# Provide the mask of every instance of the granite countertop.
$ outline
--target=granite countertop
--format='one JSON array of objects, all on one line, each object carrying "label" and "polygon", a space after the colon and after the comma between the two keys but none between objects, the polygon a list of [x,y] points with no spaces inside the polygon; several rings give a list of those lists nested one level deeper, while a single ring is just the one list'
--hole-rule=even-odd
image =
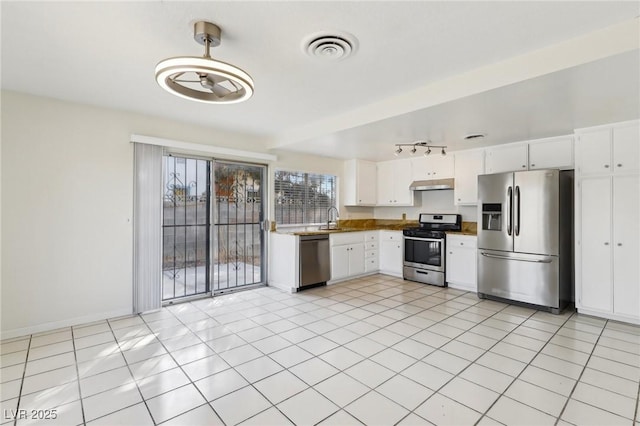
[{"label": "granite countertop", "polygon": [[455,235],[473,236],[477,236],[477,232],[467,231],[447,231],[446,233],[448,234]]},{"label": "granite countertop", "polygon": [[[339,220],[336,229],[303,230],[299,231],[294,231],[278,230],[275,232],[300,236],[316,235],[320,235],[336,233],[369,231],[382,230],[395,230],[400,231],[408,227],[413,227],[418,225],[417,221],[413,220],[370,219],[355,219],[351,220]],[[473,236],[477,235],[477,226],[476,222],[462,222],[462,231],[448,232],[452,234],[467,235]]]}]

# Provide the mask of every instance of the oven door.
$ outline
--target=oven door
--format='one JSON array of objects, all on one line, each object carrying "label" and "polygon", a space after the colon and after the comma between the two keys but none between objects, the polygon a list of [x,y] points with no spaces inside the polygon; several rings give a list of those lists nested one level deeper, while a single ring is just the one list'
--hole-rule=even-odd
[{"label": "oven door", "polygon": [[444,255],[444,249],[445,239],[420,238],[404,236],[404,266],[419,268],[437,271],[444,272],[445,268]]}]

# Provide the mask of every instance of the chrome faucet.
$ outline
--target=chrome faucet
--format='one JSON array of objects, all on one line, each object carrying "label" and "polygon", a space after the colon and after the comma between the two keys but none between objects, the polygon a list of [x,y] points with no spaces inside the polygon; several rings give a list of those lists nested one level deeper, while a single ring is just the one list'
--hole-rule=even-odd
[{"label": "chrome faucet", "polygon": [[335,222],[337,222],[337,220],[339,217],[339,212],[336,206],[332,206],[328,208],[327,215],[327,229],[331,228],[330,227],[331,221],[331,211],[334,210],[335,210]]}]

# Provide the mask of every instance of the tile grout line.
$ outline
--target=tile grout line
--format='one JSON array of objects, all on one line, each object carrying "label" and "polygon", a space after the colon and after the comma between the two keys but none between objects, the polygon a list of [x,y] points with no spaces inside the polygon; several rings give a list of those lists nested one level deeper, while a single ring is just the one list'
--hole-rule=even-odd
[{"label": "tile grout line", "polygon": [[[179,362],[176,361],[172,353],[173,352],[167,349],[167,348],[162,341],[163,340],[158,339],[163,348],[164,348],[171,357],[172,359],[180,369],[185,375],[189,381],[189,384],[192,384],[194,387],[203,398],[205,400],[205,404],[203,404],[199,406],[186,411],[187,412],[177,414],[177,415],[166,420],[164,421],[169,421],[169,420],[194,410],[204,405],[208,405],[223,423],[226,424],[225,420],[219,415],[215,409],[212,404],[212,401],[209,401],[206,397],[200,390],[196,384],[191,378],[184,370]],[[269,407],[257,413],[246,419],[242,420],[243,422],[263,412],[268,410],[273,407],[274,408],[278,409],[278,411],[280,411],[276,406],[257,389],[253,386],[253,382],[246,381],[249,383],[249,384],[219,397],[218,399],[237,391],[246,387],[250,386],[271,404],[271,407]],[[229,365],[229,369],[226,369],[216,373],[211,374],[202,378],[197,380],[201,380],[207,377],[209,377],[224,371],[226,371],[230,369],[234,371],[246,380],[242,374],[238,372],[235,368],[235,367],[228,363],[221,357],[219,353],[211,348],[222,361]],[[169,310],[171,313],[176,319],[179,322],[193,333],[193,331],[188,327],[187,323],[184,323],[175,313],[170,310]],[[202,312],[206,314],[210,317],[206,312],[201,310],[198,306],[192,305],[191,302],[187,302],[195,308]],[[202,343],[206,345],[206,342],[204,341],[198,336],[194,334],[197,338],[201,340]],[[148,324],[144,318],[142,316],[142,320],[148,328]],[[252,346],[250,342],[245,342],[246,344]],[[188,385],[184,385],[179,387],[177,389],[183,387],[187,386]],[[163,393],[166,393],[175,390],[175,389],[171,390]],[[247,363],[253,361],[251,360],[250,360],[246,362]],[[242,365],[246,363],[242,363],[237,365]],[[233,332],[234,335],[237,335],[237,333]],[[240,336],[236,336],[243,340]],[[263,356],[267,356],[264,353]],[[205,357],[204,359],[208,358],[209,357]],[[207,347],[209,347],[208,344]],[[273,373],[276,374],[278,373]],[[155,395],[158,396],[160,395]]]},{"label": "tile grout line", "polygon": [[[559,421],[567,406],[573,394],[579,383],[587,368],[588,363],[594,355],[594,353],[597,347],[598,343],[604,332],[606,330],[610,320],[606,319],[604,324],[600,332],[592,350],[576,382],[572,388],[571,392],[566,401],[564,405],[561,413],[557,420]],[[585,402],[579,401],[580,402],[595,408],[620,417],[625,417],[621,415],[608,410],[602,407],[593,406],[593,405]],[[637,413],[638,398],[636,398],[635,410],[631,417],[632,422],[635,422]],[[602,387],[591,385],[600,389],[621,395],[616,392],[612,391]],[[639,384],[639,395],[640,393],[640,382]],[[617,362],[619,361],[612,360],[611,361]],[[615,375],[616,377],[620,376]]]},{"label": "tile grout line", "polygon": [[[166,422],[174,418],[196,409],[205,405],[209,406],[222,422],[226,425],[226,422],[220,417],[207,399],[193,381],[189,375],[185,372],[180,363],[176,360],[171,351],[167,348],[162,340],[158,338],[154,331],[149,326],[149,324],[142,315],[139,315],[144,325],[148,328],[151,333],[171,358],[176,365],[189,381],[188,383],[153,396],[149,400],[167,393],[187,386],[192,385],[203,398],[205,403],[186,411],[187,412],[179,413],[172,417],[166,419],[162,422]],[[172,310],[167,309],[180,324],[185,325],[175,314]],[[144,377],[142,379],[166,372],[171,370],[174,368]],[[148,409],[147,401],[141,391],[139,392]],[[129,361],[125,357],[125,363],[129,366]],[[150,414],[153,420],[153,416],[149,409]],[[154,424],[158,424],[154,418]],[[135,381],[137,385],[137,380],[133,377]],[[191,302],[188,302],[191,306]],[[192,330],[187,327],[190,331]]]},{"label": "tile grout line", "polygon": [[[336,347],[324,352],[320,353],[317,355],[313,354],[312,358],[293,365],[288,368],[285,368],[281,371],[288,371],[295,376],[298,377],[292,372],[288,369],[290,368],[315,358],[319,358],[321,362],[326,362],[319,357],[323,354],[339,347],[345,347],[345,349],[350,350],[344,346],[354,340],[367,336],[380,330],[384,330],[396,323],[402,322],[408,318],[416,316],[421,313],[428,311],[435,307],[445,304],[452,301],[455,302],[456,299],[466,296],[470,292],[462,292],[454,297],[442,299],[442,298],[434,295],[439,293],[443,293],[446,291],[444,289],[426,294],[425,293],[420,297],[414,298],[408,302],[400,301],[402,300],[392,299],[395,297],[400,296],[404,293],[417,291],[414,288],[413,290],[402,292],[392,295],[387,296],[383,298],[373,301],[362,299],[363,295],[354,296],[350,296],[349,298],[338,301],[331,299],[334,303],[328,305],[324,304],[320,304],[314,303],[322,300],[326,300],[330,297],[322,296],[314,296],[308,299],[302,299],[300,303],[290,304],[284,302],[285,307],[281,309],[294,308],[295,310],[297,306],[310,303],[313,303],[318,307],[313,310],[327,309],[331,310],[329,306],[336,304],[340,304],[349,305],[350,309],[343,311],[338,310],[334,311],[333,315],[346,315],[350,317],[353,321],[348,324],[360,322],[365,322],[366,318],[367,318],[379,315],[394,321],[383,326],[380,326],[375,323],[367,323],[377,328],[376,329],[360,336],[359,332],[357,338],[343,344],[341,344],[324,336],[328,333],[334,330],[338,330],[343,328],[345,326],[336,325],[335,323],[331,323],[337,327],[331,330],[320,333],[317,332],[312,329],[306,328],[311,324],[317,323],[326,320],[326,313],[323,313],[323,316],[314,321],[303,323],[293,322],[295,325],[294,329],[303,328],[301,329],[307,330],[314,334],[314,336],[307,339],[302,340],[296,343],[287,340],[290,345],[287,347],[295,346],[299,347],[298,345],[301,343],[316,337],[322,337],[338,345]],[[388,332],[397,334],[402,339],[393,345],[381,344],[386,347],[370,356],[365,357],[361,360],[356,363],[356,364],[365,360],[369,360],[372,362],[385,368],[389,368],[384,365],[377,362],[371,359],[371,357],[376,355],[377,353],[385,351],[387,349],[393,349],[393,346],[401,342],[411,339],[414,335],[419,333],[423,330],[428,330],[430,328],[451,318],[455,318],[459,313],[467,311],[475,306],[483,300],[470,305],[466,304],[467,305],[464,309],[454,308],[457,311],[455,313],[445,314],[439,311],[434,311],[441,315],[447,315],[438,321],[431,324],[426,328],[418,327],[420,330],[412,334],[406,335],[394,332],[396,331],[386,330]],[[457,337],[465,333],[469,332],[475,334],[472,330],[478,325],[482,324],[488,319],[492,318],[508,309],[509,305],[501,306],[501,310],[495,311],[488,317],[483,318],[480,322],[476,322],[474,326],[468,329],[460,328],[456,325],[445,324],[448,326],[459,330],[462,332],[454,338],[450,338],[446,335],[442,335],[438,333],[432,331],[432,332],[441,336],[448,339],[447,343],[436,348],[435,347],[433,352],[437,351],[441,351],[453,356],[458,356],[454,353],[448,352],[442,348],[452,341],[456,341]],[[371,314],[366,317],[362,318],[357,317],[353,317],[345,313],[358,309],[363,309],[363,307],[372,304],[380,304],[379,302],[383,300],[392,300],[399,303],[393,306],[386,305],[382,304],[386,309],[379,311],[371,311],[364,309]],[[513,329],[509,331],[498,328],[495,330],[500,330],[508,333],[504,336],[488,349],[481,348],[484,352],[473,360],[469,361],[469,365],[455,375],[446,383],[437,390],[436,389],[436,393],[450,381],[457,377],[470,366],[474,364],[476,360],[488,352],[496,345],[501,342],[515,331],[518,327],[523,326],[523,324],[526,320],[531,319],[535,312],[526,317],[524,321],[520,323]],[[192,325],[199,321],[194,321],[186,323],[179,317],[180,313],[176,313],[172,310],[166,309],[171,313],[171,317],[175,319],[178,323],[185,327],[188,331],[188,333],[192,334],[199,339],[198,340],[204,344],[209,348],[212,348],[206,343],[210,341],[204,341],[202,337],[198,336],[196,333],[199,331],[205,330],[206,328],[198,330],[197,329],[193,329],[188,325],[191,324]],[[443,300],[438,303],[427,308],[417,305],[411,305],[411,302],[418,300],[424,299],[429,297],[436,297]],[[242,346],[250,346],[256,348],[253,344],[261,340],[263,340],[273,336],[279,336],[281,333],[274,333],[270,336],[264,337],[260,339],[250,341],[246,341],[238,334],[246,330],[241,330],[237,332],[233,331],[228,335],[232,335],[245,342]],[[158,331],[154,332],[155,331],[149,329],[149,325],[150,323],[146,319],[142,318],[143,323],[150,333],[149,335],[153,335],[172,358],[175,362],[175,359],[172,351],[167,350],[167,348],[164,343],[164,339],[160,340],[157,336]],[[572,314],[570,317],[565,320],[563,324],[558,326],[558,328],[552,336],[551,338],[547,339],[542,348],[538,350],[536,356],[541,353],[541,352],[551,341],[566,324],[573,316]],[[195,309],[201,312],[209,318],[214,320],[218,325],[213,327],[224,326],[230,323],[224,324],[219,322],[206,311],[205,311],[199,306],[194,304],[192,300],[188,303]],[[394,282],[384,280],[380,282],[372,282],[366,283],[365,287],[377,286],[381,285],[387,287],[398,284],[403,282],[393,281]],[[403,318],[392,317],[384,315],[384,312],[390,311],[395,309],[399,309],[404,313],[409,315],[401,317]],[[422,361],[425,357],[417,359],[412,356],[407,355],[417,361],[411,364],[403,369],[404,370],[396,371],[395,369],[391,369],[394,374],[392,378],[396,376],[411,366],[417,363]],[[263,324],[256,322],[256,327],[251,327],[248,329],[260,327],[266,328],[265,325],[282,320],[286,320],[291,322],[289,318],[293,317],[291,316],[285,318],[283,317],[280,319]],[[259,309],[260,305],[253,302],[257,299],[260,299],[260,297],[254,297],[256,298],[246,299],[241,300],[237,303],[249,303]],[[411,313],[398,308],[404,305],[409,305],[413,306],[417,309],[421,309],[417,312]],[[365,384],[369,391],[349,403],[350,404],[354,402],[375,390],[380,386],[387,381],[391,379],[391,378],[384,381],[374,389]],[[340,372],[342,372],[347,369],[337,369],[338,372],[328,377],[313,385],[309,386],[305,389],[314,389],[317,384],[334,376]],[[346,302],[357,299],[368,302],[362,305],[352,305]],[[277,299],[273,299],[265,294],[260,296],[271,300],[275,303],[279,302],[283,303],[282,301],[287,300],[282,298]],[[250,317],[245,317],[237,321],[241,321],[245,319],[252,321],[256,321],[252,319],[261,315],[265,315],[270,312],[266,312]],[[379,288],[367,294],[374,294],[378,292],[385,291],[385,288]],[[76,370],[78,373],[77,357],[75,354],[75,341],[72,336],[74,348],[74,354],[76,361]],[[349,289],[349,290],[337,293],[335,294],[344,294],[352,292],[358,289]],[[121,356],[124,355],[117,338],[115,342],[118,346]],[[260,350],[261,356],[263,356],[273,360],[269,355]],[[267,410],[271,409],[269,408],[266,409],[248,418],[252,418]],[[112,334],[115,338],[115,333],[112,328],[110,323],[108,322]],[[176,351],[188,348],[188,347],[194,345],[191,345],[176,349]],[[25,367],[25,371],[23,371],[23,375],[22,382],[24,382],[24,378],[26,373],[26,364]],[[131,374],[129,363],[125,357],[125,362],[127,365]],[[559,346],[566,348],[570,350],[576,350],[569,347],[566,347],[560,344]],[[348,373],[344,373],[348,376],[359,382],[360,381],[352,377]],[[399,404],[384,395],[381,395],[390,400],[396,404]],[[254,360],[250,360],[237,365],[239,366]],[[471,321],[465,318],[460,318],[461,320],[465,320],[470,322],[474,322],[476,321]],[[522,374],[522,370],[520,373],[512,382],[516,380]],[[478,336],[489,339],[489,337],[478,334]],[[593,353],[597,344],[597,341],[591,351]],[[195,383],[189,377],[189,382],[195,385]],[[276,408],[280,412],[278,408],[275,404],[271,404],[271,406]],[[495,328],[491,325],[485,324],[486,327]],[[214,350],[213,352],[219,356],[220,353]],[[586,368],[586,363],[583,367],[582,374]],[[601,336],[605,328],[604,327],[600,331]],[[236,367],[230,366],[230,368],[236,371]],[[343,411],[343,407],[338,407],[339,411]],[[574,387],[574,390],[579,380],[579,377]],[[503,321],[510,322],[499,318],[498,320]],[[206,404],[194,408],[191,410],[201,407]],[[293,398],[296,394],[286,399]],[[235,304],[227,305],[227,306],[231,307]],[[175,363],[181,368],[183,367],[179,364]],[[273,315],[280,316],[272,312],[271,312]],[[262,380],[269,376],[264,377],[259,380]],[[430,321],[427,317],[422,317]],[[253,381],[249,383],[253,386]],[[508,389],[510,384],[503,393]],[[161,321],[164,319],[160,319],[157,321]],[[543,319],[542,322],[547,323]],[[272,331],[268,327],[267,330]],[[525,350],[529,348],[523,347]],[[176,336],[177,339],[181,336]],[[514,345],[523,348],[516,344]],[[530,365],[531,361],[530,362],[526,365]],[[411,414],[414,411],[410,410]],[[329,417],[330,417],[334,414],[330,414]],[[552,355],[548,355],[550,356],[556,358]],[[440,367],[435,366],[436,369]],[[258,390],[257,392],[262,395]],[[365,293],[364,296],[368,296]],[[554,323],[550,324],[558,325]],[[522,337],[528,337],[527,335]],[[467,344],[469,343],[463,342],[461,342]],[[425,401],[431,397],[425,399]],[[301,314],[296,314],[296,316]],[[232,323],[236,321],[231,321]],[[304,350],[301,346],[300,348]],[[408,355],[403,352],[403,354]],[[415,342],[422,343],[417,341]],[[193,362],[198,361],[194,360]],[[534,386],[538,385],[533,384]],[[155,396],[162,395],[160,394]],[[471,345],[475,347],[477,346]],[[180,415],[185,413],[181,413]],[[223,336],[219,337],[222,338]],[[402,406],[401,404],[398,405]],[[314,312],[310,311],[312,313]],[[78,378],[79,381],[79,375]]]},{"label": "tile grout line", "polygon": [[[118,352],[124,361],[128,371],[131,376],[140,396],[149,414],[152,421],[155,425],[157,424],[154,419],[135,378],[125,357],[116,336],[113,328],[110,321],[107,318],[106,322],[112,335],[114,339],[114,343],[118,346]],[[139,403],[135,403],[118,409],[114,411],[110,412],[91,420],[92,421],[96,420],[126,409],[136,405]],[[107,392],[114,389],[113,388],[108,390],[101,392],[96,395]],[[139,317],[139,314],[137,314],[128,317],[128,318],[135,317]],[[106,370],[111,372],[113,370]],[[115,388],[122,386],[121,385]]]},{"label": "tile grout line", "polygon": [[22,390],[24,385],[24,381],[26,376],[26,370],[29,359],[29,354],[31,349],[31,345],[33,337],[32,333],[29,337],[29,341],[27,347],[27,351],[23,369],[20,386],[18,397],[18,400],[16,406],[16,412],[15,417],[13,423],[14,426],[17,426],[18,415],[17,414],[20,408],[20,404],[22,399]]},{"label": "tile grout line", "polygon": [[[480,358],[490,351],[490,350],[501,342],[508,336],[513,332],[513,330],[509,332],[504,336],[504,337],[496,341],[493,345],[486,349],[480,348],[478,348],[484,350],[484,352],[473,360],[474,361],[470,361],[468,365],[448,380],[436,390],[433,391],[435,392],[422,402],[416,408],[412,410],[404,417],[400,421],[407,417],[411,414],[413,414],[421,418],[424,418],[414,411],[431,398],[436,394],[448,384],[458,377],[472,365],[475,365],[475,362]],[[498,311],[495,311],[493,314],[488,317],[484,318],[483,320],[470,329],[466,330],[462,333],[459,335],[469,332],[476,334],[478,334],[471,331],[475,326],[479,325],[480,325],[486,321],[486,320],[491,318],[500,313],[509,307],[511,305],[507,305]],[[480,413],[481,415],[476,424],[480,421],[491,408],[492,404],[486,411],[485,409],[485,413]],[[478,411],[472,408],[467,406],[461,402],[457,401],[454,401],[459,404],[476,412],[478,412]],[[463,310],[459,312],[461,312],[465,311],[473,306],[475,306],[478,304],[474,304]],[[474,382],[471,382],[486,389],[491,390],[491,389],[485,387]],[[454,314],[440,321],[441,322],[457,314]],[[528,320],[535,312],[526,317]],[[436,350],[441,350],[439,349],[443,347],[447,344],[440,346],[440,348],[436,348]],[[501,393],[496,400],[497,401],[502,395]],[[479,299],[480,300],[479,304],[482,300],[487,300],[485,299]],[[440,394],[441,395],[448,398],[446,395]],[[479,335],[486,338],[490,337]],[[449,340],[452,341],[456,339],[454,338]],[[487,368],[494,370],[493,369],[489,367],[484,367]],[[512,381],[512,382],[516,380],[515,377]],[[440,367],[433,366],[435,367],[440,369]],[[462,380],[466,380],[467,379],[461,378]],[[452,354],[450,354],[456,356],[458,355]],[[501,330],[504,331],[506,330]],[[474,345],[469,345],[472,346]],[[494,403],[495,405],[495,400]]]},{"label": "tile grout line", "polygon": [[598,342],[608,323],[608,320],[606,320],[595,342],[587,360],[584,365],[581,372],[573,386],[557,419],[555,423],[556,426],[561,419],[570,401],[572,396],[580,381],[595,350],[597,346]]},{"label": "tile grout line", "polygon": [[[419,312],[410,315],[402,319],[396,320],[383,327],[378,327],[378,330],[370,332],[360,337],[365,337],[370,334],[375,333],[376,331],[384,329],[388,327],[393,324],[400,322],[409,317],[418,315],[420,313],[429,310],[434,307],[442,305],[448,302],[453,301],[458,298],[463,297],[470,292],[462,292],[462,293],[451,298],[445,299],[441,302],[432,306],[429,308],[423,309]],[[438,321],[435,322],[428,327],[421,330],[421,331],[426,330],[437,324],[441,323],[446,320],[453,317],[459,313],[463,312],[472,307],[482,302],[482,300],[477,301],[479,302],[469,305],[465,308],[453,314],[449,314],[449,315],[441,313],[437,311],[435,311],[443,315],[447,315],[447,316]],[[369,387],[368,385],[361,382],[356,378],[353,377],[347,373],[346,374],[351,378],[361,383],[369,389],[369,391],[352,401],[347,405],[349,405],[362,398],[373,391],[380,386],[393,378],[391,377],[383,382],[379,385],[374,388]],[[390,369],[383,365],[378,363],[374,360],[370,359],[377,354],[382,352],[387,349],[392,348],[393,344],[392,346],[388,346],[384,349],[375,353],[368,357],[365,357],[365,360],[369,360],[385,368]],[[500,310],[492,312],[494,313],[488,317],[484,318],[481,322],[475,324],[474,327],[480,324],[490,318],[501,312],[509,307],[509,305],[505,305]],[[475,361],[471,361],[469,365],[462,370],[456,375],[455,375],[435,391],[434,390],[434,394],[436,393],[452,380],[456,377],[470,365]],[[438,293],[445,292],[444,288],[441,289],[434,292],[419,298],[413,300],[419,300],[424,298],[433,296]],[[384,311],[377,312],[377,313],[373,312],[372,315],[381,315],[388,310],[394,309],[404,304],[411,304],[407,302],[396,306],[397,307],[389,308]],[[412,366],[417,364],[419,362],[424,362],[422,361],[427,355],[424,358],[418,359],[413,363],[400,371],[404,371]],[[392,400],[385,395],[376,392],[378,394],[403,408],[404,406]],[[401,336],[405,337],[397,343],[410,339],[414,335],[419,333],[420,331],[408,336]],[[456,338],[449,338],[449,342],[439,347],[435,348],[433,352],[440,350],[444,346]],[[392,297],[398,296],[399,294],[396,295],[387,297],[388,298],[381,299],[376,302],[369,302],[372,303],[376,303],[382,300],[389,299]],[[466,330],[459,329],[463,334],[470,331],[473,327]],[[415,415],[414,410],[407,410],[410,412],[402,418],[404,418],[409,415],[413,413]],[[432,394],[422,402],[419,406],[421,405],[433,396]],[[395,373],[394,376],[401,375],[401,372],[395,372],[395,370],[390,370]],[[498,340],[492,347],[499,343],[502,339]],[[444,338],[448,338],[448,336],[439,335]],[[425,386],[414,381],[414,382],[423,387]],[[443,351],[451,355],[458,356],[454,354],[450,354],[449,352]],[[360,306],[355,308],[361,308],[367,304]],[[357,363],[353,365],[355,365],[359,363],[364,361],[363,359]],[[484,355],[484,353],[476,358],[477,359]],[[413,381],[412,379],[405,376],[402,376],[409,379]],[[489,349],[485,350],[485,353],[489,351],[490,347]],[[431,365],[435,368],[441,368],[436,366],[435,366]],[[439,333],[433,332],[432,333],[440,335]],[[338,303],[346,303],[346,299],[345,301]],[[533,312],[527,319],[533,315]],[[345,370],[339,370],[344,373]],[[330,377],[323,380],[324,381],[329,379]],[[503,339],[507,337],[504,335]],[[427,389],[431,390],[430,388],[426,387]],[[353,298],[359,298],[358,296]],[[416,304],[411,306],[417,306]],[[450,327],[458,328],[454,326]],[[380,343],[377,340],[376,343]],[[344,346],[343,344],[338,346]],[[508,336],[511,332],[506,335]],[[359,321],[364,321],[364,319]],[[394,319],[389,317],[387,318]],[[432,364],[427,363],[428,365]],[[345,313],[347,312],[349,311],[345,311]],[[409,356],[412,358],[414,357]],[[383,291],[385,290],[380,290]],[[460,290],[455,290],[458,291]],[[504,331],[506,330],[501,330]],[[487,336],[482,336],[485,337]],[[336,343],[338,342],[333,342]],[[420,343],[422,342],[417,342]]]},{"label": "tile grout line", "polygon": [[[556,336],[558,332],[569,320],[574,315],[572,314],[566,318],[562,324],[558,326],[557,330],[553,333],[551,337],[546,340],[543,345],[525,366],[513,379],[494,402],[493,402],[481,417],[476,424],[482,420],[485,416],[488,417],[487,414],[495,405],[500,398],[504,397],[509,398],[505,394],[509,389],[519,378],[522,374],[531,364],[542,352],[546,346],[550,343],[554,336]],[[535,407],[529,405],[521,401],[516,401],[535,410],[545,414],[551,415]],[[512,332],[524,324],[524,322],[518,325]],[[533,312],[527,319],[531,319],[531,317],[537,312]],[[546,371],[557,374],[555,372],[541,368]],[[559,416],[558,416],[555,423],[557,423]],[[535,386],[540,387],[534,384],[531,384]],[[524,381],[528,384],[529,382]],[[509,335],[512,333],[510,331]]]},{"label": "tile grout line", "polygon": [[70,327],[71,339],[73,349],[73,353],[76,373],[77,379],[76,379],[80,404],[82,419],[82,424],[86,426],[86,421],[82,391],[80,384],[80,378],[79,367],[76,352],[76,348],[73,327]]},{"label": "tile grout line", "polygon": [[640,399],[640,383],[639,381],[638,387],[638,391],[636,396],[636,400],[634,416],[633,423],[635,426],[636,422],[640,422],[640,418],[638,416],[640,408],[639,409]]}]

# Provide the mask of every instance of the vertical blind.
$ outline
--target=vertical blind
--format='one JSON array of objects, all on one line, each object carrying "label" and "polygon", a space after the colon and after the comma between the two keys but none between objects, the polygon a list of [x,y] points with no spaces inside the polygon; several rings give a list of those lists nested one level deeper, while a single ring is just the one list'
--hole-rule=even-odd
[{"label": "vertical blind", "polygon": [[336,205],[337,178],[333,175],[310,173],[295,171],[276,170],[274,186],[275,196],[275,219],[277,224],[316,224],[328,221],[328,208]]},{"label": "vertical blind", "polygon": [[163,151],[162,147],[134,142],[134,246],[133,285],[134,289],[133,300],[133,312],[139,313],[161,308],[161,292],[162,246],[161,224],[162,210],[162,161]]}]

